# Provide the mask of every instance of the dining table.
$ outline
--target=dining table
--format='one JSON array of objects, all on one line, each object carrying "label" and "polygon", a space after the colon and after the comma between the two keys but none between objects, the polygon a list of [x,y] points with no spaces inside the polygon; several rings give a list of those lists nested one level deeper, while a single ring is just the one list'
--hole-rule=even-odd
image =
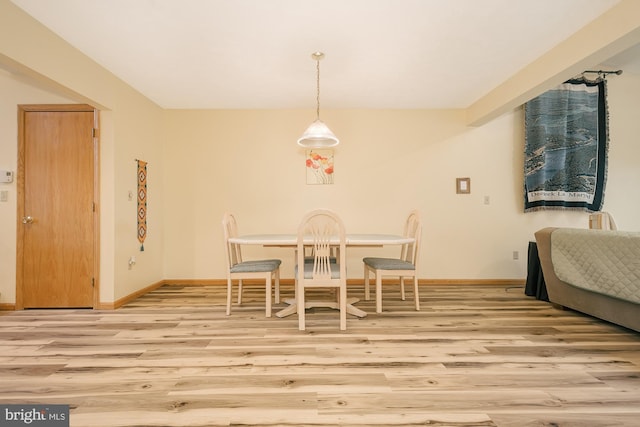
[{"label": "dining table", "polygon": [[[297,246],[298,234],[250,234],[248,235],[242,235],[229,238],[229,243],[244,245],[260,245],[264,247],[278,247],[295,249]],[[389,245],[401,245],[413,243],[414,239],[406,236],[390,234],[376,234],[362,233],[356,234],[346,233],[346,247],[381,247]],[[276,313],[276,316],[282,318],[297,313],[297,307],[295,295],[293,299],[286,299],[283,301],[289,305]],[[354,306],[360,299],[351,297],[347,301],[347,313],[359,317],[366,317],[366,312]],[[318,307],[327,307],[335,309],[339,309],[337,301],[310,301],[306,304],[307,308]],[[337,235],[335,239],[335,245],[340,244]],[[314,240],[309,236],[309,244]]]}]

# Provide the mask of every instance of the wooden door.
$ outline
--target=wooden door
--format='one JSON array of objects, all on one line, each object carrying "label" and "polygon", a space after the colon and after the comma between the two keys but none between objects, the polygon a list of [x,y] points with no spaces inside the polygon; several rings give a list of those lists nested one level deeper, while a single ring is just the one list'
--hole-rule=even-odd
[{"label": "wooden door", "polygon": [[96,129],[96,113],[91,106],[22,106],[19,111],[20,117],[18,184],[18,247],[16,308],[40,308],[93,307],[96,301],[95,284],[97,266],[96,169],[97,150]]}]

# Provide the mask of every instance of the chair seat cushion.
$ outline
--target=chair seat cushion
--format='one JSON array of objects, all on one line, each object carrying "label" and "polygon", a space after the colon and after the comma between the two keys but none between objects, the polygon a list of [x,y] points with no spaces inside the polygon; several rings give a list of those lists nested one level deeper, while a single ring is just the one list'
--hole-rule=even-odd
[{"label": "chair seat cushion", "polygon": [[245,261],[234,265],[231,269],[231,273],[261,272],[265,272],[274,271],[278,269],[282,261],[278,259],[266,259],[264,260],[257,260]]},{"label": "chair seat cushion", "polygon": [[[304,262],[307,263],[313,263],[314,261],[314,257],[312,256],[307,256],[304,258]],[[337,263],[337,258],[335,257],[330,257],[330,263],[334,264]]]},{"label": "chair seat cushion", "polygon": [[391,258],[387,258],[367,257],[363,259],[364,263],[370,267],[377,270],[415,270],[415,265],[409,262],[399,259]]}]

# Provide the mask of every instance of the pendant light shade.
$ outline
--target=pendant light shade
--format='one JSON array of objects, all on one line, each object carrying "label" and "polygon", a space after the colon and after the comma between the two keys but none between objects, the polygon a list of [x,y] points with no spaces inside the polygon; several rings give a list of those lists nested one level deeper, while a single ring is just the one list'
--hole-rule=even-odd
[{"label": "pendant light shade", "polygon": [[307,148],[323,148],[332,147],[338,145],[339,141],[338,139],[328,127],[325,123],[320,120],[320,101],[319,103],[320,91],[319,81],[320,69],[319,62],[325,55],[321,52],[315,52],[310,56],[316,61],[317,75],[317,98],[316,119],[305,131],[301,137],[297,141],[298,145]]},{"label": "pendant light shade", "polygon": [[318,119],[316,119],[305,131],[302,136],[298,140],[298,144],[304,147],[314,148],[323,148],[336,146],[339,142],[338,138],[331,131],[326,124]]}]

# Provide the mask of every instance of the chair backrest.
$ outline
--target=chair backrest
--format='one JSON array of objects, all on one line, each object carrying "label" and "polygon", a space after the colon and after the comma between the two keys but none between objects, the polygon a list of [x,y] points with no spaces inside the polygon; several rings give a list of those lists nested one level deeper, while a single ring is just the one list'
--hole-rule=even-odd
[{"label": "chair backrest", "polygon": [[222,223],[224,235],[225,251],[227,262],[227,266],[229,269],[235,265],[242,262],[242,259],[240,245],[231,243],[229,242],[229,238],[238,236],[237,223],[233,214],[228,212],[223,215]]},{"label": "chair backrest", "polygon": [[[320,286],[324,283],[337,281],[341,278],[346,280],[346,236],[345,227],[341,219],[333,212],[329,210],[314,210],[304,216],[299,226],[297,236],[297,252],[298,280],[303,280],[306,287],[316,282]],[[313,262],[307,262],[305,267],[305,248],[310,248],[313,258]],[[338,258],[337,263],[331,263],[332,248],[338,248],[337,254]]]},{"label": "chair backrest", "polygon": [[607,212],[597,212],[589,215],[589,229],[617,230],[617,227],[612,215]]},{"label": "chair backrest", "polygon": [[421,239],[422,229],[419,211],[413,210],[409,215],[406,221],[403,235],[406,237],[410,237],[414,239],[413,243],[406,244],[402,246],[401,255],[401,259],[415,265],[418,261]]}]

